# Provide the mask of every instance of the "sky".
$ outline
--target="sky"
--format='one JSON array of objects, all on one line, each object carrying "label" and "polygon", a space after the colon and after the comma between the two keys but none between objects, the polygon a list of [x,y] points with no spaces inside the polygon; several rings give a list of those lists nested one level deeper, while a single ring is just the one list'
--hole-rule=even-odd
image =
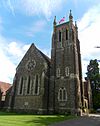
[{"label": "sky", "polygon": [[53,28],[53,24],[54,16],[58,17],[56,18],[58,23],[60,19],[65,16],[66,17],[66,21],[68,21],[68,18],[70,9],[72,10],[73,20],[77,21],[78,29],[78,36],[80,41],[81,51],[82,61],[82,65],[83,79],[85,75],[86,77],[87,65],[88,65],[90,60],[92,59],[96,59],[100,60],[100,48],[95,48],[96,46],[100,46],[100,0],[48,0],[0,0],[0,81],[6,82],[13,83],[14,73],[15,75],[17,65],[18,65],[24,55],[32,43],[33,43],[43,52],[50,57],[51,51],[51,39]]}]

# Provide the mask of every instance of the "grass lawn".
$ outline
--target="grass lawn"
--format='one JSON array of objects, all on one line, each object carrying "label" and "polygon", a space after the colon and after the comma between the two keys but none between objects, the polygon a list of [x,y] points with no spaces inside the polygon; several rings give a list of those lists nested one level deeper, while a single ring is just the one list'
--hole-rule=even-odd
[{"label": "grass lawn", "polygon": [[0,112],[0,126],[48,126],[48,125],[53,123],[56,122],[65,120],[75,118],[74,116],[70,116],[58,115],[20,115],[12,113],[10,113]]}]

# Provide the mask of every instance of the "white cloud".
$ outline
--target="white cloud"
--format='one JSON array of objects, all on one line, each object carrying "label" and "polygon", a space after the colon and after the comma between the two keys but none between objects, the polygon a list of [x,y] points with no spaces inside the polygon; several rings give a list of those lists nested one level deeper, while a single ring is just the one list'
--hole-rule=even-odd
[{"label": "white cloud", "polygon": [[18,59],[22,58],[23,54],[25,53],[26,49],[28,49],[30,45],[24,45],[24,46],[21,44],[16,43],[18,42],[10,42],[6,48],[7,53],[13,56],[14,58],[15,56],[17,60],[18,57]]},{"label": "white cloud", "polygon": [[0,0],[1,3],[0,4],[2,6],[6,9],[8,10],[15,16],[14,6],[13,1],[15,4],[15,0]]},{"label": "white cloud", "polygon": [[22,58],[29,47],[31,45],[25,45],[15,42],[9,42],[8,44],[8,40],[7,40],[2,36],[0,34],[0,81],[3,81],[11,83],[13,82],[13,78],[16,70],[16,67],[21,59]]},{"label": "white cloud", "polygon": [[5,52],[4,48],[6,45],[5,44],[6,40],[1,36],[0,37],[0,81],[3,81],[12,83],[11,76],[13,78],[15,71],[15,66],[9,59],[5,54]]},{"label": "white cloud", "polygon": [[[7,56],[6,57],[1,49],[0,52],[0,80],[3,81],[7,82],[12,83],[12,79],[14,76],[15,70],[15,65],[9,60]],[[12,78],[11,78],[11,77],[12,77]]]},{"label": "white cloud", "polygon": [[13,1],[15,0],[10,1],[12,0],[9,0],[9,7],[12,11],[13,13],[14,9],[17,10],[15,9],[19,10],[25,14],[30,15],[28,16],[33,15],[31,16],[36,15],[40,16],[39,15],[41,14],[44,15],[48,20],[52,14],[56,11],[56,12],[60,10],[66,2],[66,0],[61,1],[63,0],[19,0],[19,1],[17,0]]},{"label": "white cloud", "polygon": [[91,4],[89,5],[94,4],[95,4],[99,2],[99,0],[87,0],[81,1],[83,0],[73,0],[71,1],[75,3],[73,4],[83,3],[83,2],[87,4]]},{"label": "white cloud", "polygon": [[[87,11],[79,22],[79,28],[80,30],[84,30],[85,28],[89,27],[94,23],[99,20],[98,19],[100,20],[99,12],[100,14],[100,10],[99,7],[100,9],[100,4],[98,5],[97,5],[93,7],[89,10],[88,9],[88,13]],[[98,16],[99,16],[99,17],[98,17]]]},{"label": "white cloud", "polygon": [[93,59],[99,59],[100,61],[100,49],[95,48],[95,46],[100,46],[100,37],[99,32],[100,34],[100,27],[99,29],[100,23],[100,4],[97,5],[99,6],[95,6],[88,10],[83,16],[79,22],[79,37],[81,45],[82,61],[82,62],[83,73],[86,73],[87,69],[86,71],[87,67],[86,66],[88,65],[90,60]]},{"label": "white cloud", "polygon": [[13,15],[15,16],[14,7],[11,2],[10,0],[7,0],[7,4]]},{"label": "white cloud", "polygon": [[16,42],[12,42],[8,45],[7,49],[8,51],[6,52],[8,52],[14,56],[21,57],[22,56],[22,52],[18,46],[17,48],[17,43]]}]

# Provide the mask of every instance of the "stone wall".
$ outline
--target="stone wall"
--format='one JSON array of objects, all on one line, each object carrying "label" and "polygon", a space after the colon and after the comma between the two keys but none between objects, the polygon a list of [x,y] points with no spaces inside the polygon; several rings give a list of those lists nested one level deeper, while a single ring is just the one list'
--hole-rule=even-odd
[{"label": "stone wall", "polygon": [[[49,71],[49,61],[47,62],[41,52],[33,45],[31,47],[26,54],[20,63],[17,68],[16,74],[17,76],[17,80],[15,86],[16,86],[16,90],[14,98],[14,104],[13,109],[16,111],[33,112],[37,113],[42,112],[40,113],[44,112],[47,113],[48,109],[48,100],[49,80],[50,76]],[[35,91],[36,89],[36,75],[38,75],[38,82],[37,92]],[[33,67],[29,69],[28,68],[28,63],[29,63],[32,62],[29,67]],[[29,91],[27,91],[28,89],[29,87]],[[23,80],[23,81],[20,80],[24,79]],[[22,87],[21,85],[22,82]],[[30,77],[30,81],[29,79]],[[29,84],[30,82],[30,86]],[[36,66],[33,66],[34,65]]]}]

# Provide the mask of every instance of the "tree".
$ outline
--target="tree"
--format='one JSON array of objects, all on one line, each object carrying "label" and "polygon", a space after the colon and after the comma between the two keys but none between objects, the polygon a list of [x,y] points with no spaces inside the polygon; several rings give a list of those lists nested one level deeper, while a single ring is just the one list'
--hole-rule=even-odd
[{"label": "tree", "polygon": [[87,71],[86,75],[87,73],[87,78],[90,80],[92,89],[94,90],[98,90],[98,89],[100,82],[99,68],[99,63],[98,65],[97,59],[93,60],[90,60],[90,62],[88,66],[87,67]]},{"label": "tree", "polygon": [[100,97],[99,99],[100,93],[100,78],[99,69],[99,65],[97,59],[93,60],[90,60],[90,62],[88,66],[87,67],[87,74],[86,72],[87,76],[87,77],[90,81],[92,90],[93,104],[94,109],[98,109],[96,108],[100,107]]}]

